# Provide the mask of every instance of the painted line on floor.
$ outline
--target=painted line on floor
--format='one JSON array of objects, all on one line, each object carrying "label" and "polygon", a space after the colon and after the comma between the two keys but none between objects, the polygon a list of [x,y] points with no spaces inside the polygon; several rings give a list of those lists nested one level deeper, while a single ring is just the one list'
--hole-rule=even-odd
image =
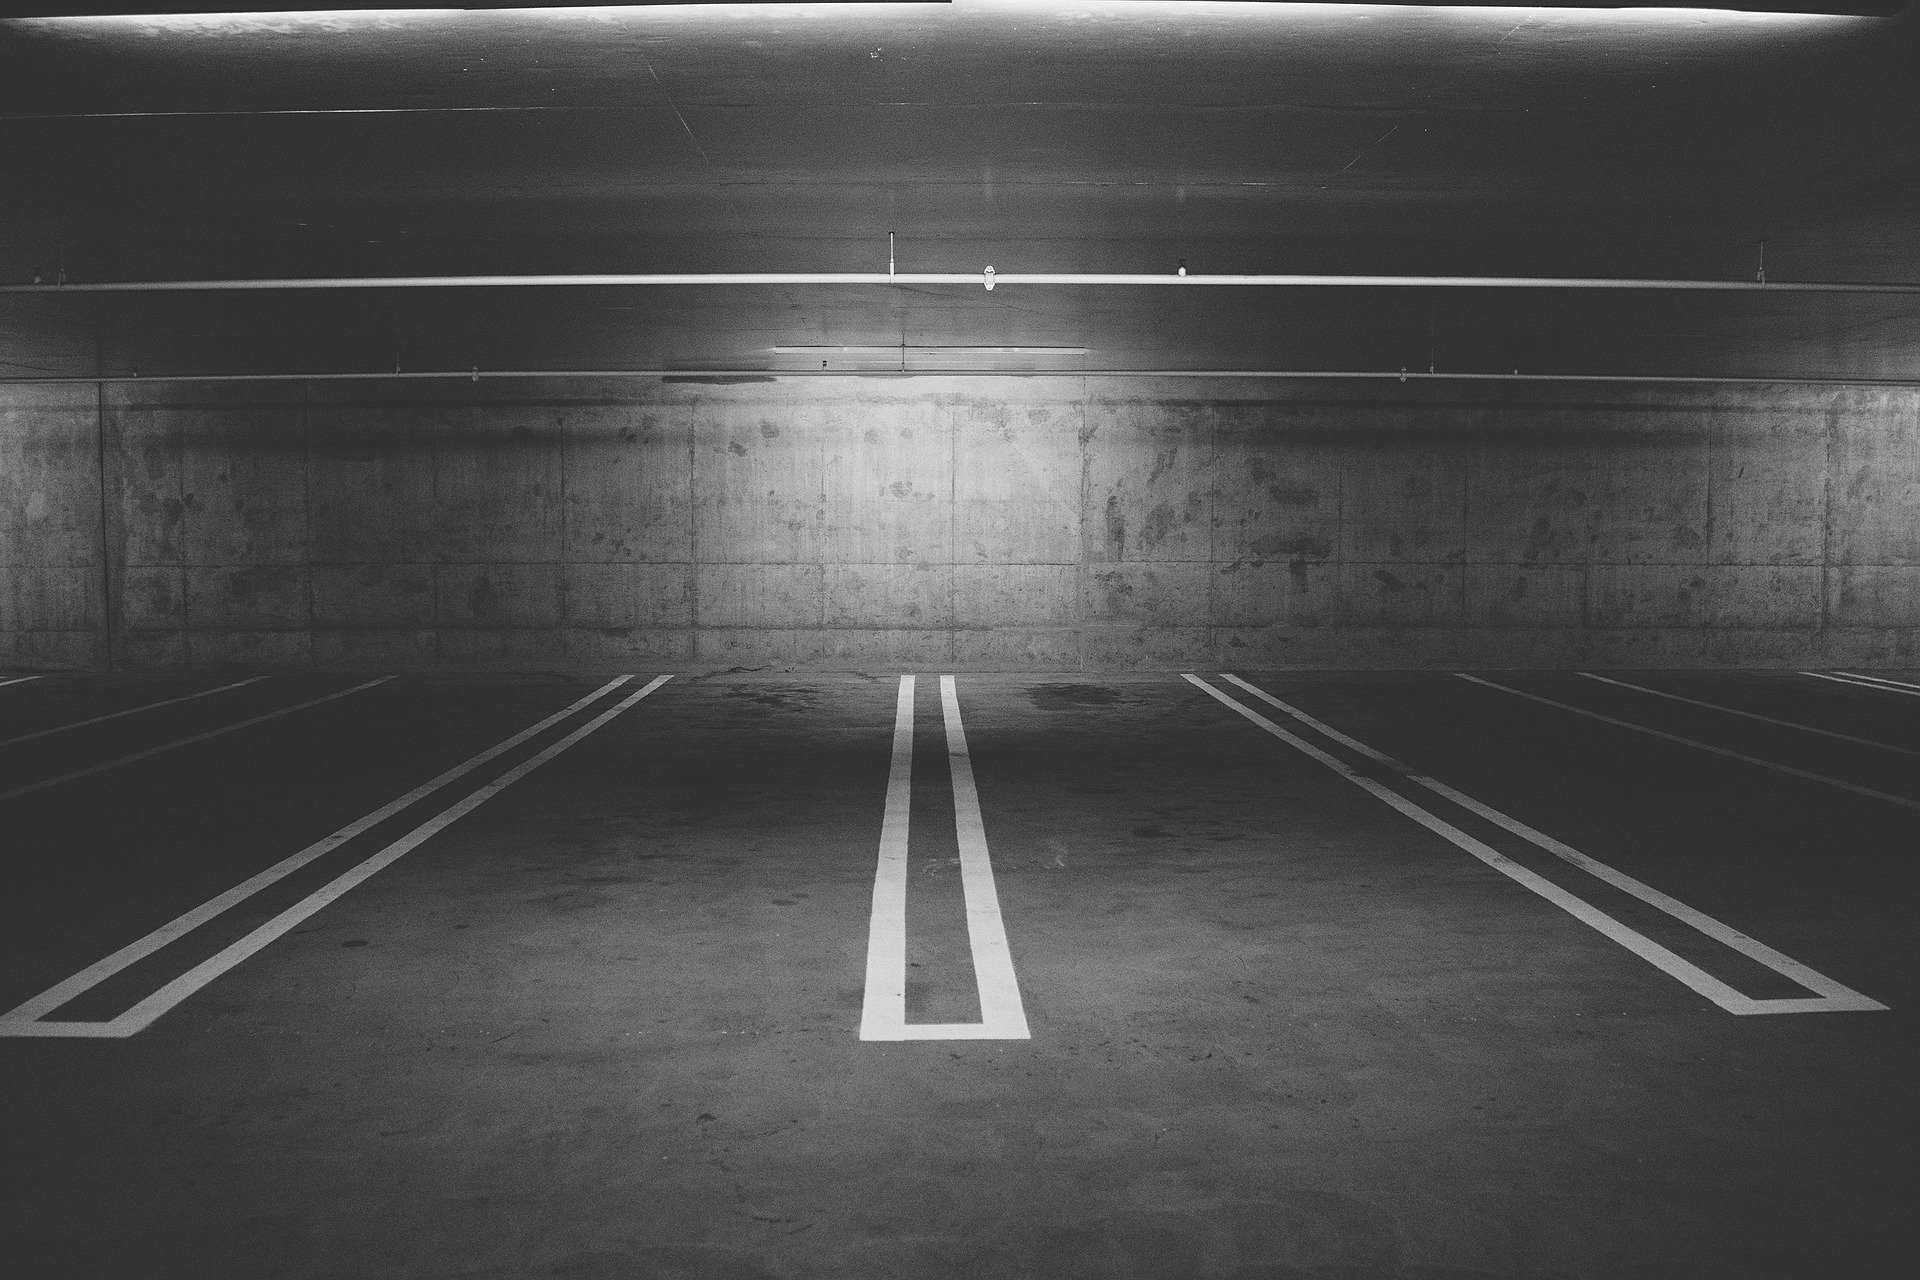
[{"label": "painted line on floor", "polygon": [[942,675],[940,686],[970,946],[982,1019],[979,1023],[909,1024],[905,1019],[907,854],[910,819],[915,676],[902,675],[897,696],[893,746],[869,931],[866,982],[859,1038],[864,1041],[1030,1039],[1030,1033],[1004,927],[953,675]]},{"label": "painted line on floor", "polygon": [[1599,721],[1775,771],[1909,808],[1920,809],[1920,802],[1844,780],[1764,759],[1603,714],[1463,673],[1455,673],[1457,677],[1483,686]]},{"label": "painted line on floor", "polygon": [[958,703],[955,676],[943,675],[940,682],[951,784],[954,796],[956,831],[971,949],[983,1025],[994,1029],[999,1038],[1026,1039],[1030,1036],[995,884],[973,770]]},{"label": "painted line on floor", "polygon": [[1867,679],[1813,671],[1804,671],[1797,673],[1809,677],[1846,685],[1886,692],[1902,693],[1911,696],[1920,696],[1920,690],[1909,689],[1903,686],[1894,686],[1871,681]]},{"label": "painted line on floor", "polygon": [[1479,860],[1574,916],[1732,1014],[1879,1011],[1886,1007],[1642,883],[1575,850],[1342,733],[1232,674],[1222,677],[1302,723],[1383,766],[1632,895],[1819,994],[1807,998],[1757,999],[1747,996],[1577,896],[1533,872],[1378,781],[1363,774],[1192,674],[1183,677],[1228,707]]},{"label": "painted line on floor", "polygon": [[899,677],[891,759],[871,909],[860,1040],[896,1040],[905,1026],[905,950],[908,835],[911,803],[911,776],[916,678],[911,674]]},{"label": "painted line on floor", "polygon": [[43,677],[35,675],[7,678],[0,678],[0,688],[36,680]]},{"label": "painted line on floor", "polygon": [[1225,677],[1319,731],[1519,837],[1639,899],[1810,990],[1821,994],[1812,1001],[1792,997],[1746,1001],[1751,1006],[1735,1012],[1876,1011],[1888,1008],[1691,907],[1427,775],[1414,773],[1409,767],[1231,675]]},{"label": "painted line on floor", "polygon": [[219,728],[179,739],[79,770],[0,792],[0,802],[72,781],[94,775],[175,749],[213,738],[360,692],[397,678],[389,674],[353,687]]},{"label": "painted line on floor", "polygon": [[587,736],[671,679],[664,674],[558,742],[435,816],[112,1020],[101,1021],[41,1021],[45,1015],[276,882],[524,742],[590,706],[634,678],[623,674],[582,698],[280,862],[0,1016],[0,1036],[122,1038],[137,1033],[206,984],[274,941],[288,930],[525,775]]},{"label": "painted line on floor", "polygon": [[5,747],[155,709],[209,696],[266,680],[267,676],[257,676],[183,696],[164,700],[1,740],[0,747]]},{"label": "painted line on floor", "polygon": [[1869,682],[1876,686],[1885,687],[1891,690],[1909,693],[1920,694],[1920,685],[1877,675],[1840,671],[1835,673],[1839,677],[1856,682]]},{"label": "painted line on floor", "polygon": [[1879,741],[1748,711],[1676,694],[1589,672],[1578,672],[1580,676],[1600,682],[1728,714],[1799,730],[1909,756],[1920,756],[1920,750],[1905,748]]},{"label": "painted line on floor", "polygon": [[1828,673],[1809,671],[1800,671],[1801,675],[1850,686],[1886,692],[1913,694],[1920,694],[1920,690],[1910,690],[1900,687],[1887,686],[1857,678],[1850,678]]}]

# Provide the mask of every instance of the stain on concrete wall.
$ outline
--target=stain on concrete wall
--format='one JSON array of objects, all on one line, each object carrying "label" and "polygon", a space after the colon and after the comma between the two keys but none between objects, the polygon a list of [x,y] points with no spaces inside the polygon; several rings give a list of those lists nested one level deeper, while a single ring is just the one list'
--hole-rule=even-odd
[{"label": "stain on concrete wall", "polygon": [[1920,394],[1903,390],[1354,387],[1185,380],[951,378],[893,381],[803,380],[728,386],[650,381],[110,388],[97,407],[94,390],[8,391],[0,410],[0,660],[11,666],[96,667],[108,658],[130,667],[961,669],[1913,664],[1920,630]]}]

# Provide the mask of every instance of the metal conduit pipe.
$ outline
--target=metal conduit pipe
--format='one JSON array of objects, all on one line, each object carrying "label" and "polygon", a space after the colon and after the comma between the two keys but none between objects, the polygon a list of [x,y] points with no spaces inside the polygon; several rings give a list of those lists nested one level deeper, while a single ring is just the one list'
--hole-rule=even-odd
[{"label": "metal conduit pipe", "polygon": [[701,381],[720,379],[836,378],[899,379],[922,377],[1174,378],[1458,382],[1595,383],[1920,388],[1920,378],[1836,378],[1784,376],[1546,374],[1473,372],[1133,369],[981,369],[859,370],[692,369],[470,370],[235,374],[89,375],[0,378],[0,386],[86,385],[338,381],[362,382],[447,380],[644,378]]},{"label": "metal conduit pipe", "polygon": [[1009,285],[1211,287],[1638,290],[1695,292],[1920,294],[1920,283],[1850,282],[1808,282],[1550,277],[1281,274],[1209,275],[1047,273],[996,273],[990,267],[980,273],[670,273],[366,277],[140,281],[0,285],[0,294],[29,294],[560,287],[666,287],[836,285]]}]

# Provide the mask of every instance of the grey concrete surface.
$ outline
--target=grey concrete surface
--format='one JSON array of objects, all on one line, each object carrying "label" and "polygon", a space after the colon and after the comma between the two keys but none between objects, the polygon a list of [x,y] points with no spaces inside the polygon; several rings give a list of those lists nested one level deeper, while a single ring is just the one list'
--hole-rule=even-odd
[{"label": "grey concrete surface", "polygon": [[715,385],[546,381],[461,388],[173,388],[7,390],[0,422],[0,666],[27,668],[289,667],[593,671],[636,662],[671,670],[1131,670],[1201,665],[1291,667],[1902,665],[1920,633],[1920,393],[1895,390],[1509,390],[1495,393],[1160,380],[934,378]]},{"label": "grey concrete surface", "polygon": [[[1920,14],[1867,18],[1543,7],[1520,18],[1493,7],[963,3],[756,8],[749,20],[716,6],[648,5],[573,13],[441,11],[0,24],[0,145],[14,179],[0,188],[0,281],[65,266],[74,280],[582,271],[877,271],[896,231],[901,270],[1173,271],[1279,271],[1754,279],[1763,240],[1774,280],[1920,280],[1913,142],[1920,129]],[[88,340],[56,353],[38,342],[0,359],[63,372],[289,372],[321,369],[762,367],[779,344],[1093,347],[1096,368],[1339,368],[1916,377],[1914,315],[1900,300],[1410,295],[954,288],[496,292],[326,300],[309,295],[104,302],[91,309]],[[0,333],[41,314],[0,298]]]},{"label": "grey concrete surface", "polygon": [[[38,1277],[565,1277],[888,1280],[1201,1280],[1787,1280],[1906,1277],[1915,1248],[1916,881],[1911,811],[1599,725],[1438,675],[1258,675],[1254,679],[1323,718],[1893,1006],[1878,1013],[1733,1017],[1168,675],[959,677],[987,831],[1033,1036],[1029,1042],[878,1044],[857,1041],[866,923],[888,761],[894,681],[845,677],[678,679],[127,1041],[0,1041],[0,1245],[16,1274]],[[406,678],[351,701],[9,805],[2,1005],[585,691],[581,681],[444,675]],[[966,971],[935,707],[923,680],[910,895],[916,1017],[965,1016]],[[1920,748],[1909,699],[1786,676],[1645,673],[1661,689]],[[1519,685],[1780,760],[1914,791],[1911,778],[1808,736],[1543,674]],[[14,721],[35,727],[190,687],[180,676],[60,677],[0,692]],[[220,718],[205,705],[120,726],[75,752],[127,749]],[[343,680],[303,674],[249,689],[267,700]],[[191,948],[141,976],[150,985],[196,959]],[[17,752],[0,758],[12,777],[51,767]]]}]

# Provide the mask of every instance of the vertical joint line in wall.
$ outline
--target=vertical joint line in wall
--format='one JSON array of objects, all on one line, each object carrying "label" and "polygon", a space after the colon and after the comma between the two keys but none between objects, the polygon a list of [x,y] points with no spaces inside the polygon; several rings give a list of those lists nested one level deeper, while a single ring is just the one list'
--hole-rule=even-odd
[{"label": "vertical joint line in wall", "polygon": [[556,566],[557,622],[562,653],[571,649],[570,639],[572,614],[570,560],[572,553],[568,533],[568,485],[573,452],[570,438],[576,427],[563,408],[558,413],[558,491],[556,495],[559,531],[558,547],[560,563]]},{"label": "vertical joint line in wall", "polygon": [[1077,402],[1078,420],[1075,426],[1075,437],[1080,465],[1079,496],[1076,508],[1078,554],[1071,598],[1071,612],[1075,670],[1084,670],[1086,662],[1085,614],[1083,585],[1087,579],[1092,548],[1088,538],[1089,506],[1091,491],[1090,435],[1088,423],[1091,401],[1091,377],[1084,375],[1082,393]]},{"label": "vertical joint line in wall", "polygon": [[1219,429],[1217,416],[1210,416],[1208,430],[1206,466],[1203,473],[1207,481],[1207,556],[1204,601],[1203,643],[1210,663],[1217,663],[1218,659],[1214,657],[1216,636],[1214,600],[1217,578],[1215,567],[1217,556],[1216,525],[1219,457],[1217,445]]},{"label": "vertical joint line in wall", "polygon": [[[1455,606],[1459,629],[1466,630],[1473,626],[1467,604],[1467,587],[1470,556],[1468,546],[1471,527],[1473,486],[1470,478],[1464,480],[1461,488],[1460,529],[1462,534],[1459,546],[1460,554],[1454,565],[1462,570],[1459,576]],[[1477,449],[1484,451],[1484,444]]]},{"label": "vertical joint line in wall", "polygon": [[685,409],[688,438],[688,498],[689,562],[688,567],[689,645],[686,656],[690,662],[697,657],[700,647],[700,584],[698,538],[699,514],[697,506],[697,431],[698,415],[690,397]]},{"label": "vertical joint line in wall", "polygon": [[[413,451],[416,457],[424,457],[430,509],[438,513],[441,501],[440,471],[443,442],[448,433],[440,428],[426,435],[421,416],[411,402],[407,402],[408,411],[406,432],[409,442],[426,445]],[[426,564],[430,613],[432,624],[431,639],[435,669],[444,669],[446,665],[444,636],[446,631],[441,610],[440,576],[444,565],[436,555]]]},{"label": "vertical joint line in wall", "polygon": [[[111,562],[105,438],[106,412],[106,383],[96,384],[95,414],[96,418],[96,471],[99,506],[100,553],[100,576],[102,597],[105,668],[111,673],[115,668],[114,637],[115,625]],[[97,330],[96,332],[96,371],[98,367]]]},{"label": "vertical joint line in wall", "polygon": [[[1346,482],[1346,467],[1338,460],[1341,455],[1335,455],[1334,483],[1335,487],[1335,521],[1331,552],[1329,557],[1331,606],[1328,612],[1335,619],[1344,619],[1345,518],[1344,505]],[[1296,420],[1289,420],[1289,434]]]},{"label": "vertical joint line in wall", "polygon": [[957,565],[961,558],[958,542],[957,493],[957,446],[961,409],[955,407],[948,410],[949,462],[948,466],[949,488],[949,519],[948,552],[946,569],[948,604],[945,613],[947,624],[946,633],[947,659],[949,663],[957,662],[959,625],[957,606]]},{"label": "vertical joint line in wall", "polygon": [[300,402],[298,426],[302,457],[304,461],[303,521],[302,542],[306,563],[305,586],[309,665],[319,665],[315,649],[317,621],[314,582],[313,494],[314,458],[311,407],[314,387],[310,380],[300,382]]},{"label": "vertical joint line in wall", "polygon": [[1825,415],[1821,525],[1822,541],[1820,564],[1820,596],[1817,617],[1817,628],[1823,643],[1830,626],[1830,579],[1832,556],[1832,489],[1834,481],[1834,461],[1837,448],[1840,417],[1836,410],[1837,393],[1830,393]]},{"label": "vertical joint line in wall", "polygon": [[1703,481],[1705,492],[1705,511],[1702,544],[1708,565],[1714,564],[1715,537],[1716,493],[1714,481],[1714,437],[1709,434],[1707,443],[1702,446],[1705,453],[1701,460]]}]

